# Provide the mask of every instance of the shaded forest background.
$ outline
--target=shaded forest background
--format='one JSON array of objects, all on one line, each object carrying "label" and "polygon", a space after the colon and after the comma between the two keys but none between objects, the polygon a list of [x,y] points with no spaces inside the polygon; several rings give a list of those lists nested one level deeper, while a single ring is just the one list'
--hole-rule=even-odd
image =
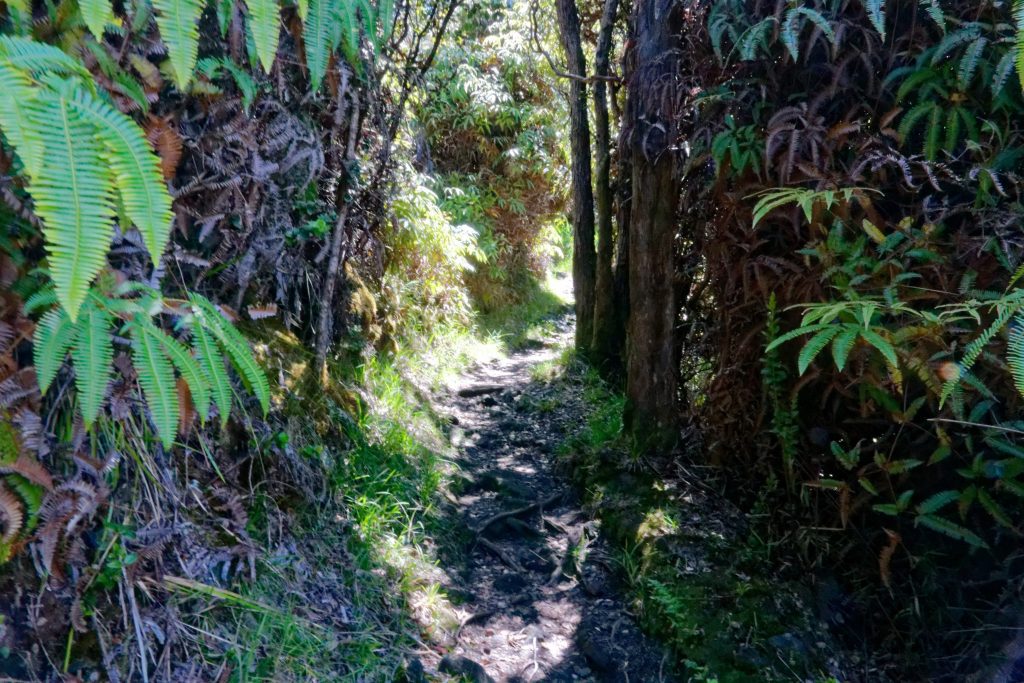
[{"label": "shaded forest background", "polygon": [[[610,427],[569,448],[617,453],[608,477],[648,477],[658,486],[696,467],[706,485],[747,512],[749,545],[819,604],[820,625],[862,657],[846,671],[861,680],[961,680],[982,670],[1019,624],[1019,549],[1024,467],[1024,296],[1022,292],[1020,12],[1003,1],[826,0],[798,3],[728,0],[519,3],[199,2],[192,0],[5,2],[0,19],[0,159],[0,673],[21,679],[105,675],[110,680],[399,679],[418,640],[443,644],[451,619],[432,563],[446,534],[437,506],[453,472],[426,394],[487,349],[524,340],[560,304],[547,287],[553,272],[572,267],[578,357],[597,371],[596,411]],[[640,562],[634,596],[645,625],[668,642],[693,680],[778,674],[773,663],[703,656],[690,605],[695,599],[740,615],[743,595],[696,594],[664,543]],[[831,668],[804,647],[788,652],[823,677]]]}]

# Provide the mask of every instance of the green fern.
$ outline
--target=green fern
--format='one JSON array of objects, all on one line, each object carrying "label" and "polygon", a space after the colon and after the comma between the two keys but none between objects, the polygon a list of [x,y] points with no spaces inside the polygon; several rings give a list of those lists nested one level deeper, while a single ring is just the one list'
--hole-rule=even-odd
[{"label": "green fern", "polygon": [[198,54],[199,31],[198,22],[203,10],[203,0],[152,0],[157,13],[156,18],[161,38],[167,46],[175,84],[180,91],[185,92],[192,77]]},{"label": "green fern", "polygon": [[222,426],[227,422],[232,402],[232,392],[223,357],[219,352],[211,335],[201,326],[197,326],[192,329],[193,341],[196,351],[197,359],[210,385],[213,399],[218,409]]},{"label": "green fern", "polygon": [[152,333],[152,323],[145,317],[139,314],[130,326],[133,343],[133,363],[138,372],[139,381],[157,433],[165,447],[170,447],[176,434],[180,411],[173,367],[161,350],[161,340]]},{"label": "green fern", "polygon": [[269,72],[273,64],[278,49],[280,25],[280,8],[277,0],[246,0],[246,5],[249,11],[249,21],[257,55],[264,71]]},{"label": "green fern", "polygon": [[332,38],[334,18],[337,12],[337,0],[310,0],[309,10],[306,17],[304,27],[304,36],[307,64],[310,74],[311,88],[314,92],[318,91],[324,77],[331,54],[335,47]]},{"label": "green fern", "polygon": [[63,364],[65,357],[75,338],[75,328],[67,313],[60,307],[46,312],[37,324],[33,347],[34,363],[41,392],[45,394]]},{"label": "green fern", "polygon": [[114,15],[110,0],[79,0],[78,5],[84,22],[94,36],[98,39],[102,40],[104,31],[106,26],[114,22]]},{"label": "green fern", "polygon": [[106,164],[105,152],[95,134],[95,129],[72,110],[73,88],[66,82],[59,93],[41,88],[33,105],[35,135],[42,139],[46,153],[44,162],[27,189],[34,199],[36,212],[43,220],[51,271],[57,295],[73,321],[87,294],[89,285],[106,263],[106,254],[113,236],[114,190]]},{"label": "green fern", "polygon": [[0,98],[0,128],[13,148],[14,147],[29,178],[35,178],[42,163],[44,152],[42,141],[33,131],[33,120],[31,106],[35,100],[35,96],[30,79],[22,72],[0,59],[0,89],[6,95]]},{"label": "green fern", "polygon": [[168,241],[172,219],[171,200],[163,180],[159,160],[147,143],[140,128],[129,118],[109,105],[79,89],[71,103],[80,114],[91,121],[109,151],[110,169],[114,176],[122,207],[126,215],[140,231],[154,264],[158,264]]},{"label": "green fern", "polygon": [[1012,13],[1016,30],[1015,43],[1015,64],[1022,88],[1024,88],[1024,0],[1014,0]]},{"label": "green fern", "polygon": [[149,322],[147,326],[147,333],[155,338],[160,344],[163,351],[186,383],[191,393],[193,403],[203,422],[208,418],[211,395],[209,383],[198,363],[190,354],[186,347]]},{"label": "green fern", "polygon": [[113,348],[111,330],[112,317],[97,304],[91,296],[84,306],[76,326],[76,337],[71,349],[72,358],[74,362],[79,405],[86,427],[95,422],[103,403],[111,376],[111,365],[113,358]]},{"label": "green fern", "polygon": [[194,314],[217,341],[224,352],[230,359],[249,390],[255,394],[265,414],[269,411],[270,392],[268,380],[253,357],[247,341],[242,336],[209,301],[197,294],[191,293],[189,297]]},{"label": "green fern", "polygon": [[1007,363],[1010,368],[1015,387],[1022,397],[1024,397],[1024,314],[1018,314],[1014,322],[1010,325],[1008,342]]}]

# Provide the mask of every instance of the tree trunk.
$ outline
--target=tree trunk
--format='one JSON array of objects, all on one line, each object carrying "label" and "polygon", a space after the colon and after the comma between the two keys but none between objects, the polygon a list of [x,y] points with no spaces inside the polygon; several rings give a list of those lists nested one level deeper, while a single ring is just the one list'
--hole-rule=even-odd
[{"label": "tree trunk", "polygon": [[[616,144],[617,162],[615,191],[617,238],[615,248],[615,260],[613,266],[613,310],[616,328],[623,331],[627,329],[630,308],[629,293],[629,253],[632,200],[632,152],[630,141],[632,125],[624,115],[620,114],[623,119]],[[622,67],[623,79],[628,83],[635,70],[635,50],[627,49],[624,54]],[[616,352],[623,366],[627,355],[626,334],[622,334],[617,341]],[[627,92],[627,99],[632,98]],[[629,104],[627,100],[626,105],[628,111]]]},{"label": "tree trunk", "polygon": [[595,52],[595,82],[593,87],[596,162],[595,193],[598,244],[597,252],[594,319],[593,323],[592,354],[593,362],[606,376],[615,372],[621,362],[620,349],[625,330],[616,323],[612,262],[614,253],[612,205],[612,192],[610,180],[610,133],[607,85],[606,79],[609,74],[609,56],[619,0],[605,0]]},{"label": "tree trunk", "polygon": [[675,322],[678,315],[674,281],[674,241],[678,192],[671,149],[674,126],[671,104],[674,100],[675,26],[679,19],[673,16],[673,0],[636,0],[634,7],[635,70],[629,82],[630,101],[627,112],[630,124],[633,172],[629,254],[630,315],[628,328],[627,393],[626,424],[635,436],[642,438],[641,447],[662,448],[672,445],[676,441],[678,372],[675,360]]},{"label": "tree trunk", "polygon": [[570,126],[574,246],[573,277],[576,317],[576,348],[585,356],[589,355],[593,329],[596,260],[594,240],[594,200],[592,187],[590,137],[585,77],[586,67],[581,41],[579,19],[575,0],[557,0],[557,14],[563,46],[566,53],[570,82]]}]

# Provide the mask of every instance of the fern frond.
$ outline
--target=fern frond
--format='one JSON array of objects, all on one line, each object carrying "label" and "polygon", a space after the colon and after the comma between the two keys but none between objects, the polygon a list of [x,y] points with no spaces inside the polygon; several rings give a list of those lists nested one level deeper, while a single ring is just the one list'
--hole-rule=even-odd
[{"label": "fern frond", "polygon": [[172,366],[162,352],[160,340],[148,330],[152,325],[148,318],[140,315],[130,327],[134,344],[133,365],[137,372],[140,385],[159,437],[166,448],[170,447],[176,434],[179,417],[179,408],[175,378]]},{"label": "fern frond", "polygon": [[977,24],[969,24],[963,28],[948,34],[936,45],[932,54],[931,63],[932,66],[938,65],[951,52],[958,46],[974,41],[980,37],[981,29]]},{"label": "fern frond", "polygon": [[79,0],[78,3],[82,18],[92,34],[99,40],[102,40],[105,27],[114,21],[114,15],[110,0]]},{"label": "fern frond", "polygon": [[1015,387],[1023,398],[1024,396],[1024,314],[1019,314],[1010,326],[1009,333],[1007,356],[1007,363],[1011,371]]},{"label": "fern frond", "polygon": [[197,325],[192,330],[192,341],[197,355],[197,359],[210,385],[214,401],[218,408],[222,426],[226,423],[230,413],[232,401],[232,390],[223,359],[213,339],[202,326]]},{"label": "fern frond", "polygon": [[5,61],[15,68],[25,71],[34,76],[40,76],[48,73],[79,76],[92,86],[92,76],[82,63],[54,46],[37,42],[28,38],[13,36],[0,36],[0,61]]},{"label": "fern frond", "polygon": [[202,13],[203,5],[202,0],[152,0],[157,13],[156,18],[162,41],[167,44],[175,84],[180,91],[184,92],[191,79],[198,54],[198,44],[199,38],[198,21]]},{"label": "fern frond", "polygon": [[111,376],[111,366],[113,359],[113,346],[111,334],[111,316],[103,310],[90,298],[83,307],[76,326],[77,334],[71,349],[78,392],[78,402],[86,427],[90,426],[96,419],[102,406]]},{"label": "fern frond", "polygon": [[264,412],[268,412],[270,396],[268,380],[253,357],[247,341],[238,331],[210,302],[200,295],[192,293],[189,297],[195,312],[200,315],[208,330],[218,342],[225,353],[230,359],[249,389],[256,395]]},{"label": "fern frond", "polygon": [[44,395],[63,364],[66,355],[74,340],[75,327],[63,308],[56,308],[48,311],[43,315],[36,327],[33,345],[34,364],[36,369],[37,381]]},{"label": "fern frond", "polygon": [[985,548],[989,546],[976,534],[965,528],[943,518],[931,515],[918,515],[915,520],[916,523],[938,532],[955,539],[964,541],[973,546]]},{"label": "fern frond", "polygon": [[33,107],[35,131],[44,142],[45,158],[37,176],[27,187],[35,202],[35,209],[43,221],[51,275],[59,301],[74,322],[95,277],[106,264],[106,256],[113,233],[113,185],[104,154],[96,138],[95,131],[71,106],[75,84],[65,83],[58,92],[40,88],[37,100]]},{"label": "fern frond", "polygon": [[957,72],[958,84],[961,90],[966,90],[969,86],[979,65],[984,50],[988,43],[987,39],[983,37],[979,37],[969,45],[961,59]]},{"label": "fern frond", "polygon": [[885,18],[885,0],[866,0],[866,7],[869,19],[884,41],[886,37]]},{"label": "fern frond", "polygon": [[964,356],[958,365],[958,376],[945,382],[940,399],[940,406],[951,395],[953,391],[968,374],[981,355],[984,349],[992,340],[1009,322],[1017,311],[1014,307],[1004,307],[990,326],[980,335],[966,346]]},{"label": "fern frond", "polygon": [[280,25],[280,8],[277,0],[246,0],[246,5],[249,11],[249,20],[257,55],[264,71],[269,73],[273,64],[278,49]]},{"label": "fern frond", "polygon": [[993,97],[997,97],[1002,92],[1015,68],[1018,51],[1015,47],[1002,56],[993,73],[991,84],[991,92]]},{"label": "fern frond", "polygon": [[71,105],[96,127],[103,142],[108,149],[109,166],[117,181],[117,188],[125,214],[139,229],[154,264],[158,265],[169,237],[172,218],[170,196],[164,182],[159,159],[144,138],[142,130],[130,118],[82,90],[77,90]]},{"label": "fern frond", "polygon": [[190,354],[186,347],[151,323],[147,327],[147,333],[157,339],[165,353],[187,384],[191,393],[193,403],[203,422],[208,418],[210,402],[210,385],[198,363]]},{"label": "fern frond", "polygon": [[5,94],[0,99],[0,129],[17,153],[30,180],[35,177],[42,162],[44,150],[42,142],[33,130],[30,104],[34,101],[35,96],[30,79],[23,73],[0,58],[0,90]]},{"label": "fern frond", "polygon": [[854,346],[859,335],[859,328],[856,326],[849,326],[836,336],[833,342],[832,349],[833,359],[837,367],[840,371],[844,370],[850,353]]},{"label": "fern frond", "polygon": [[939,4],[939,0],[920,0],[920,5],[945,34],[946,27],[946,18],[944,13]]},{"label": "fern frond", "polygon": [[815,334],[805,345],[800,352],[798,359],[798,371],[801,376],[805,373],[810,364],[825,347],[831,342],[833,338],[844,329],[838,325],[830,325]]},{"label": "fern frond", "polygon": [[[8,545],[16,538],[24,523],[24,507],[18,497],[5,486],[3,482],[0,482],[0,519],[3,523],[3,532],[0,536],[0,545]],[[0,555],[0,560],[5,559]]]},{"label": "fern frond", "polygon": [[1022,88],[1024,88],[1024,0],[1014,0],[1013,8],[1012,12],[1014,23],[1016,29],[1015,44],[1016,55],[1015,60],[1016,68]]},{"label": "fern frond", "polygon": [[335,46],[332,40],[333,24],[336,20],[335,15],[337,11],[337,0],[310,0],[308,12],[305,20],[303,36],[305,45],[307,64],[310,74],[311,88],[313,92],[318,91],[326,72],[328,63]]}]

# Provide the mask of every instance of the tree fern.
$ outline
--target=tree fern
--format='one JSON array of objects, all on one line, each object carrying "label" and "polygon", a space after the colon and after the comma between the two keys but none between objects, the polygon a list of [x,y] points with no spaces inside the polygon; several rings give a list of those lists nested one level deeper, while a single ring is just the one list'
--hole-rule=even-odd
[{"label": "tree fern", "polygon": [[157,12],[156,19],[161,38],[168,48],[175,84],[179,90],[184,92],[192,76],[198,54],[199,31],[197,23],[201,15],[203,7],[203,0],[153,0],[153,4]]},{"label": "tree fern", "polygon": [[79,0],[78,3],[83,20],[88,28],[97,39],[102,39],[105,27],[114,21],[114,15],[110,0]]},{"label": "tree fern", "polygon": [[171,446],[177,430],[180,409],[178,401],[174,372],[171,364],[162,352],[160,339],[151,333],[152,325],[146,317],[138,316],[130,326],[133,342],[133,364],[138,374],[138,379],[158,435],[166,448]]},{"label": "tree fern", "polygon": [[102,406],[111,375],[111,365],[113,358],[113,347],[111,333],[111,316],[97,305],[94,299],[90,298],[83,307],[80,317],[76,326],[76,336],[70,352],[74,363],[79,406],[86,426],[90,426],[96,419]]},{"label": "tree fern", "polygon": [[264,71],[269,72],[273,64],[278,47],[280,24],[280,8],[277,0],[247,0],[246,5],[249,11],[249,20],[257,54]]},{"label": "tree fern", "polygon": [[73,88],[66,82],[60,92],[41,89],[33,106],[35,132],[44,142],[47,157],[28,188],[35,202],[35,209],[43,221],[51,272],[58,298],[73,320],[86,297],[89,285],[106,263],[106,255],[113,233],[113,188],[105,154],[91,126],[71,107]]}]

